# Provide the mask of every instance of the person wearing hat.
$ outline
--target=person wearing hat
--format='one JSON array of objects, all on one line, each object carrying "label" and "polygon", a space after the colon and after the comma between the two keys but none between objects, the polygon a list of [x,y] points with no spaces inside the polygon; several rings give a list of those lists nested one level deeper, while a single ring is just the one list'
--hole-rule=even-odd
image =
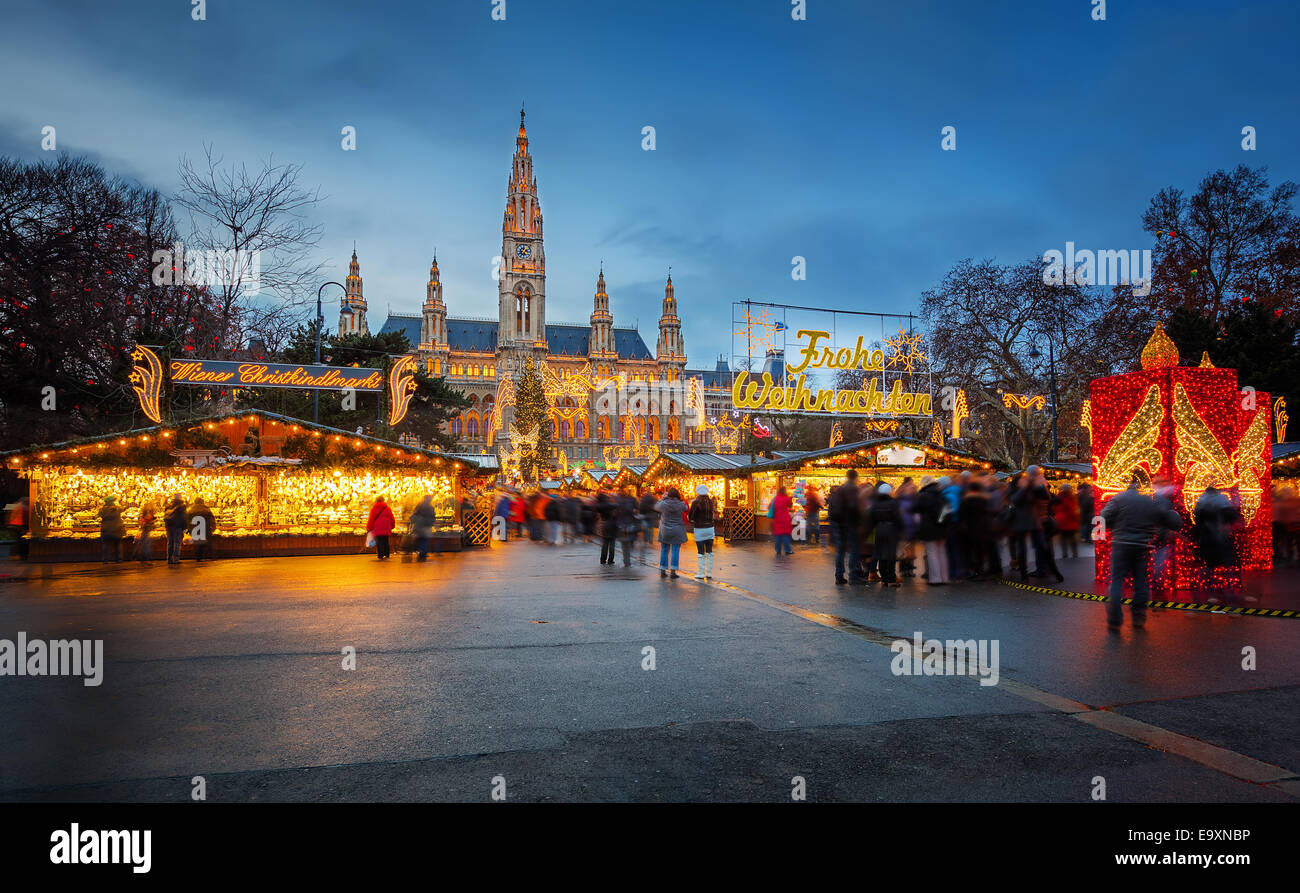
[{"label": "person wearing hat", "polygon": [[899,504],[892,494],[892,486],[885,481],[876,487],[873,501],[866,515],[865,524],[874,534],[873,556],[883,586],[899,587],[895,571],[896,556],[903,520]]},{"label": "person wearing hat", "polygon": [[715,534],[715,508],[706,485],[701,484],[696,487],[696,496],[689,509],[688,517],[693,529],[693,534],[697,552],[697,579],[708,580],[712,578],[713,558],[713,549]]},{"label": "person wearing hat", "polygon": [[112,553],[112,562],[120,562],[122,558],[122,541],[125,535],[125,526],[121,516],[121,510],[117,507],[115,497],[109,496],[104,499],[104,504],[99,513],[101,521],[101,556],[104,563],[110,562],[109,554]]}]

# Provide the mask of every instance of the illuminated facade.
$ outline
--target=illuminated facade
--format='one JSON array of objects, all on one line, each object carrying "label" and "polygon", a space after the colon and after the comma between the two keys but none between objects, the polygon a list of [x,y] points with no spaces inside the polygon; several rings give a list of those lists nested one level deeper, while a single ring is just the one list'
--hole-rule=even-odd
[{"label": "illuminated facade", "polygon": [[[663,449],[711,449],[711,438],[696,430],[697,412],[677,393],[660,399],[653,388],[639,402],[634,395],[622,413],[597,407],[598,388],[613,379],[623,393],[640,382],[676,382],[687,393],[686,355],[671,273],[666,281],[655,354],[651,353],[637,329],[615,327],[602,266],[599,271],[588,325],[547,323],[546,253],[536,179],[522,109],[502,223],[502,246],[498,276],[498,314],[496,318],[449,317],[436,257],[431,266],[421,315],[390,314],[380,332],[403,332],[414,347],[412,355],[421,371],[441,377],[470,397],[472,404],[450,425],[462,451],[473,453],[508,450],[513,412],[513,384],[530,356],[542,372],[551,406],[551,440],[556,458],[570,467],[606,467],[615,455],[651,458]],[[359,270],[354,254],[339,331],[367,331]],[[718,374],[695,372],[698,396]]]}]

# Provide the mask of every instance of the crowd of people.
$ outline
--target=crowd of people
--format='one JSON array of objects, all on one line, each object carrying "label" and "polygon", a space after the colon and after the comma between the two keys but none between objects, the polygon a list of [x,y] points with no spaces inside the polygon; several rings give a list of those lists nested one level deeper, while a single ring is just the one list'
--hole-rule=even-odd
[{"label": "crowd of people", "polygon": [[[182,549],[187,536],[193,546],[195,561],[200,562],[209,557],[217,525],[214,515],[201,497],[195,497],[192,503],[187,503],[181,494],[174,494],[161,511],[165,557],[168,565],[180,565]],[[159,523],[159,509],[152,503],[146,502],[140,507],[130,556],[125,553],[128,540],[128,529],[116,498],[108,495],[98,513],[100,522],[101,562],[106,563],[119,563],[130,559],[149,565],[153,559],[154,535]]]},{"label": "crowd of people", "polygon": [[691,533],[697,552],[697,579],[713,579],[713,547],[718,516],[716,502],[704,485],[699,485],[689,506],[676,486],[659,493],[647,489],[638,499],[628,487],[616,491],[603,489],[587,497],[574,494],[560,495],[538,491],[527,494],[502,490],[493,507],[494,526],[519,539],[526,535],[534,542],[556,546],[574,542],[601,542],[600,564],[614,566],[621,552],[623,566],[631,566],[634,551],[644,560],[657,539],[659,546],[659,568],[661,577],[675,579],[679,577],[680,551]]},{"label": "crowd of people", "polygon": [[[901,586],[899,578],[921,577],[932,585],[1002,576],[1007,567],[1023,581],[1033,576],[1064,580],[1055,560],[1058,546],[1062,557],[1077,557],[1079,540],[1087,538],[1088,530],[1081,527],[1081,518],[1092,518],[1095,494],[1086,482],[1076,490],[1068,483],[1053,493],[1037,465],[1006,480],[964,471],[957,478],[922,476],[918,482],[907,476],[895,487],[886,481],[859,483],[856,470],[849,470],[844,483],[832,488],[825,503],[831,540],[835,548],[834,572],[836,585],[863,585],[877,582],[890,587]],[[780,487],[773,499],[773,531],[785,530],[790,499]],[[778,554],[790,552],[787,538],[777,542]],[[810,518],[814,510],[804,506]]]}]

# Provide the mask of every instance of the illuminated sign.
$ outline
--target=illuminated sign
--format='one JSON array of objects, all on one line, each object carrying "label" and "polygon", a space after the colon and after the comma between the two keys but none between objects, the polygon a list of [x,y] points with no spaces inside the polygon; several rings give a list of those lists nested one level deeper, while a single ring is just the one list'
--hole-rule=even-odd
[{"label": "illuminated sign", "polygon": [[156,424],[161,422],[160,399],[162,383],[162,364],[155,352],[143,345],[136,345],[131,355],[135,364],[129,376],[129,380],[138,397],[142,410],[148,418]]},{"label": "illuminated sign", "polygon": [[388,380],[388,390],[390,409],[388,423],[390,427],[397,426],[406,416],[412,398],[418,386],[411,371],[415,366],[414,357],[405,355],[396,359],[390,370]]},{"label": "illuminated sign", "polygon": [[[736,410],[755,410],[875,416],[917,416],[928,417],[933,415],[931,394],[904,391],[902,378],[894,378],[891,384],[886,384],[883,375],[887,367],[895,364],[895,356],[886,357],[883,350],[863,347],[863,337],[858,337],[854,347],[835,350],[819,343],[832,338],[828,331],[800,329],[797,338],[808,340],[800,350],[801,360],[788,366],[786,371],[793,374],[785,385],[776,382],[768,371],[751,381],[749,372],[743,371],[736,374],[732,389],[732,401]],[[860,370],[883,373],[881,378],[872,377],[864,382],[860,390],[815,389],[808,387],[804,372],[811,369]]]},{"label": "illuminated sign", "polygon": [[923,466],[925,462],[925,453],[919,449],[903,446],[894,446],[877,451],[876,461],[878,465],[890,465]]},{"label": "illuminated sign", "polygon": [[338,390],[351,389],[359,391],[378,392],[384,388],[383,370],[369,368],[282,364],[250,363],[208,360],[174,360],[170,365],[172,381],[176,384],[240,387],[275,387]]}]

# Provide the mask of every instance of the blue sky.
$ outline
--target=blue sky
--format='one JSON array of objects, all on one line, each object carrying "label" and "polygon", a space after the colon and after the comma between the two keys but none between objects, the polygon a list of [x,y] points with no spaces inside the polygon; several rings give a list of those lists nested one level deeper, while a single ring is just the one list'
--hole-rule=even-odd
[{"label": "blue sky", "polygon": [[[0,153],[37,160],[42,125],[57,126],[60,151],[92,155],[106,167],[171,192],[180,155],[199,156],[207,142],[228,160],[304,163],[303,180],[329,197],[318,209],[330,278],[342,278],[355,239],[374,330],[388,311],[418,313],[435,244],[452,315],[495,316],[496,284],[491,278],[520,103],[525,103],[546,228],[548,320],[586,322],[602,258],[616,325],[638,324],[653,349],[665,273],[671,264],[692,367],[706,366],[731,349],[731,302],[747,298],[857,310],[906,312],[964,256],[1017,262],[1072,241],[1082,248],[1146,248],[1139,219],[1151,196],[1166,184],[1192,190],[1203,174],[1220,167],[1268,165],[1272,180],[1299,179],[1294,36],[1300,29],[1300,3],[1206,0],[1109,0],[1106,22],[1092,21],[1090,0],[807,1],[807,21],[792,21],[789,0],[615,3],[604,0],[506,0],[506,21],[492,21],[492,0],[351,3],[208,0],[206,22],[192,22],[186,0],[107,4],[25,0],[10,6],[0,70],[9,89],[0,111]],[[957,152],[940,151],[940,129],[957,127]],[[1258,151],[1241,151],[1241,127],[1257,127]],[[342,126],[357,127],[357,152],[340,150]],[[791,258],[806,257],[807,280],[791,280]],[[640,149],[645,125],[656,127],[657,150]]]}]

